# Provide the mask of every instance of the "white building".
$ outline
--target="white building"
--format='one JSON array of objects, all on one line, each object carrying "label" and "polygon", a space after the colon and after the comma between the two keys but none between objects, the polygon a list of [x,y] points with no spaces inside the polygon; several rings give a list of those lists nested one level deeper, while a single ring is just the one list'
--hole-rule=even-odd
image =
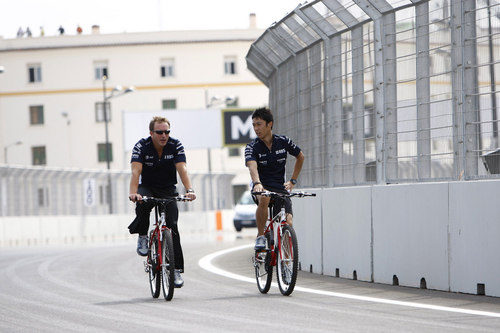
[{"label": "white building", "polygon": [[[0,76],[0,144],[4,153],[0,160],[7,164],[104,169],[106,165],[105,126],[102,108],[103,94],[102,75],[107,75],[107,96],[116,85],[136,87],[136,91],[110,100],[109,140],[112,152],[111,169],[128,169],[130,156],[124,154],[132,148],[124,146],[123,113],[133,111],[158,111],[164,109],[190,110],[206,108],[216,96],[222,98],[230,96],[236,99],[234,106],[245,108],[257,107],[268,104],[268,89],[246,69],[245,57],[251,43],[264,32],[251,25],[250,29],[238,30],[189,31],[169,31],[142,33],[100,34],[96,26],[91,34],[9,39],[0,39],[0,65],[6,69]],[[212,171],[236,172],[235,185],[248,183],[241,149],[220,148],[211,150]],[[208,167],[206,149],[188,151],[188,163],[191,170],[206,171]],[[149,136],[148,129],[144,127],[144,137]],[[193,130],[198,125],[193,118]],[[171,133],[175,138],[175,127]]]}]

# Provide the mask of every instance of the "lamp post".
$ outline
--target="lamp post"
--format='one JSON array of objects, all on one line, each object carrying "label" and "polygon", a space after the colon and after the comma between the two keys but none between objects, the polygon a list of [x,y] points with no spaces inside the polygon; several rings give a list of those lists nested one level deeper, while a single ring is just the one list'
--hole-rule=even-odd
[{"label": "lamp post", "polygon": [[[236,98],[232,96],[227,96],[224,98],[217,96],[212,96],[209,101],[208,92],[209,90],[205,89],[205,103],[206,109],[208,109],[215,106],[220,108],[227,107],[227,105],[235,102]],[[214,207],[212,198],[213,196],[212,164],[211,161],[211,149],[209,146],[207,149],[209,182],[210,204],[210,210],[213,210]],[[217,202],[217,209],[221,208],[220,207],[219,197],[218,195]]]},{"label": "lamp post", "polygon": [[111,183],[110,164],[110,157],[109,136],[108,125],[107,104],[110,99],[135,91],[135,87],[129,87],[124,90],[121,86],[117,86],[113,89],[109,95],[107,95],[106,90],[106,82],[108,78],[105,74],[102,78],[103,88],[103,113],[105,125],[105,142],[106,160],[106,164],[108,172],[108,183],[107,196],[109,207],[109,213],[113,214],[112,199]]},{"label": "lamp post", "polygon": [[8,162],[7,158],[7,154],[8,148],[9,148],[15,145],[20,145],[24,142],[20,141],[18,141],[13,143],[12,143],[5,146],[4,149],[4,163],[7,164]]}]

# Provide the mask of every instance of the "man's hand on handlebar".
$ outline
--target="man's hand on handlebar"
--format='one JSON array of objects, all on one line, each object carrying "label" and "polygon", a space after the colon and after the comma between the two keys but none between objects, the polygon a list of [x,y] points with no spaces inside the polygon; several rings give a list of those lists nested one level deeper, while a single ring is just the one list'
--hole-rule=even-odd
[{"label": "man's hand on handlebar", "polygon": [[195,195],[194,191],[190,192],[187,192],[185,195],[185,197],[189,198],[191,200],[195,200],[196,198],[196,193]]},{"label": "man's hand on handlebar", "polygon": [[255,184],[253,187],[252,192],[261,192],[265,191],[264,186],[263,188],[262,184],[258,183],[259,184]]},{"label": "man's hand on handlebar", "polygon": [[142,201],[142,196],[140,194],[136,193],[133,193],[129,194],[129,200],[133,202]]}]

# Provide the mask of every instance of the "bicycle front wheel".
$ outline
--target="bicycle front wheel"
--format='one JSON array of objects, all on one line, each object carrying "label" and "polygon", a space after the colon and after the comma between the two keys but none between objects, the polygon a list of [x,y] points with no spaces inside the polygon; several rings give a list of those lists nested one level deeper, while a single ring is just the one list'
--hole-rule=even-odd
[{"label": "bicycle front wheel", "polygon": [[293,227],[286,225],[281,228],[281,238],[278,245],[277,266],[277,273],[278,285],[281,293],[286,296],[290,295],[293,291],[297,279],[298,259],[298,245],[296,235]]},{"label": "bicycle front wheel", "polygon": [[150,234],[150,244],[148,252],[148,263],[149,267],[148,274],[151,292],[153,298],[158,298],[160,293],[161,285],[161,276],[159,260],[158,253],[158,235],[153,230]]},{"label": "bicycle front wheel", "polygon": [[266,233],[265,236],[267,240],[268,249],[264,251],[256,251],[254,261],[255,272],[257,284],[259,291],[264,294],[268,292],[271,286],[272,278],[273,268],[271,264],[272,254],[270,249],[271,245],[270,233]]},{"label": "bicycle front wheel", "polygon": [[170,229],[164,229],[163,233],[162,252],[161,269],[163,292],[163,294],[166,301],[170,301],[173,297],[174,291],[174,270],[175,268],[173,243],[172,234]]}]

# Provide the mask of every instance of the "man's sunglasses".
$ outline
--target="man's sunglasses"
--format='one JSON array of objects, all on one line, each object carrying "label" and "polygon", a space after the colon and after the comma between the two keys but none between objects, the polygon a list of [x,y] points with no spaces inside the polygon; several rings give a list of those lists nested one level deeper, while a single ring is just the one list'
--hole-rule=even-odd
[{"label": "man's sunglasses", "polygon": [[167,136],[170,132],[170,130],[163,130],[165,131],[161,130],[155,130],[154,132],[159,135],[166,134]]}]

